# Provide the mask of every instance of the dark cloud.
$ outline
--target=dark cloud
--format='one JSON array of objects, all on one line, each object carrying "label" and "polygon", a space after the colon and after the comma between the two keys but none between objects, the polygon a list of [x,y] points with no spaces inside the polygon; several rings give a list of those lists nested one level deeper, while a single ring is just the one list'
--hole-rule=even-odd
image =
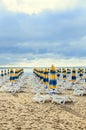
[{"label": "dark cloud", "polygon": [[[22,54],[25,55],[28,53],[40,55],[48,54],[49,53],[57,55],[62,55],[65,57],[85,57],[86,53],[86,48],[85,46],[86,38],[83,42],[82,37],[86,36],[86,13],[85,15],[86,10],[84,9],[76,9],[76,10],[61,12],[50,11],[46,11],[42,13],[38,14],[28,15],[20,13],[5,12],[0,12],[0,52],[2,55],[5,54],[18,56],[17,57],[19,61],[19,58]],[[4,58],[5,62],[9,61],[8,60]],[[4,61],[1,59],[0,57],[1,61]],[[80,46],[77,45],[79,44]],[[30,59],[31,61],[31,56]]]}]

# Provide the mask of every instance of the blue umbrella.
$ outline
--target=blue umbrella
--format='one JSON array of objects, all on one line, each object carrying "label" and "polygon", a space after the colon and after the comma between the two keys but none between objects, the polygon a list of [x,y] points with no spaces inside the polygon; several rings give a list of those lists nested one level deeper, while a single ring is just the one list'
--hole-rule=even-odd
[{"label": "blue umbrella", "polygon": [[50,71],[50,75],[49,88],[52,89],[52,94],[56,94],[55,89],[56,89],[57,81],[56,73],[54,65],[52,65]]},{"label": "blue umbrella", "polygon": [[79,73],[79,77],[82,78],[83,76],[83,68],[80,68]]},{"label": "blue umbrella", "polygon": [[59,80],[61,71],[60,69],[57,69],[57,77]]},{"label": "blue umbrella", "polygon": [[15,76],[13,68],[10,68],[10,81],[12,84],[12,86],[15,81]]},{"label": "blue umbrella", "polygon": [[46,90],[48,88],[49,80],[48,74],[48,70],[49,69],[45,68],[44,73],[44,84],[46,87],[45,86]]},{"label": "blue umbrella", "polygon": [[76,69],[74,67],[72,70],[72,83],[74,84],[76,81]]},{"label": "blue umbrella", "polygon": [[65,82],[67,77],[66,74],[66,69],[64,67],[62,72],[63,74],[63,79]]},{"label": "blue umbrella", "polygon": [[4,74],[2,69],[1,72],[1,76],[3,79]]}]

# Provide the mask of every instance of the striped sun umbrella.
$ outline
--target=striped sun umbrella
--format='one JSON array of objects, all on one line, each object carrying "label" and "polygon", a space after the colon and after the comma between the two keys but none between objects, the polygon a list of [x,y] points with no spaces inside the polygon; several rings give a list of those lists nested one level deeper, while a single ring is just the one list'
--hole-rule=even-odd
[{"label": "striped sun umbrella", "polygon": [[3,79],[4,74],[2,69],[1,72],[1,76]]},{"label": "striped sun umbrella", "polygon": [[60,68],[58,68],[57,71],[57,77],[59,80],[60,76],[60,71],[61,73]]},{"label": "striped sun umbrella", "polygon": [[10,72],[9,73],[9,68],[8,71],[8,76]]},{"label": "striped sun umbrella", "polygon": [[43,83],[44,73],[43,74],[43,69],[41,67],[40,76],[41,83]]},{"label": "striped sun umbrella", "polygon": [[4,75],[6,76],[7,75],[6,68],[4,71]]},{"label": "striped sun umbrella", "polygon": [[18,69],[16,69],[15,72],[15,78],[17,81],[18,77]]},{"label": "striped sun umbrella", "polygon": [[55,92],[57,81],[56,73],[54,65],[52,65],[50,71],[50,75],[49,88],[53,90],[52,93],[53,94],[57,93]]},{"label": "striped sun umbrella", "polygon": [[82,78],[83,76],[83,68],[80,68],[79,73],[79,77]]},{"label": "striped sun umbrella", "polygon": [[86,73],[86,67],[85,69],[85,75]]},{"label": "striped sun umbrella", "polygon": [[49,81],[48,74],[48,70],[49,69],[45,68],[44,73],[44,83],[46,90],[48,87]]},{"label": "striped sun umbrella", "polygon": [[13,84],[15,81],[15,76],[13,68],[10,68],[10,81],[12,85],[13,85]]},{"label": "striped sun umbrella", "polygon": [[76,69],[74,67],[72,70],[72,83],[74,84],[76,81]]},{"label": "striped sun umbrella", "polygon": [[67,68],[67,74],[69,75],[71,73],[71,69]]},{"label": "striped sun umbrella", "polygon": [[66,81],[67,76],[66,75],[66,69],[64,67],[62,72],[63,74],[63,81]]}]

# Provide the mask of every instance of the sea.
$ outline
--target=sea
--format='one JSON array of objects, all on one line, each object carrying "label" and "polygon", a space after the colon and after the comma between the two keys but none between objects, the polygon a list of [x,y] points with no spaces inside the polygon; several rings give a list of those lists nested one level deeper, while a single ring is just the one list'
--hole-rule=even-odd
[{"label": "sea", "polygon": [[23,67],[24,69],[24,73],[29,76],[29,75],[33,75],[33,67]]}]

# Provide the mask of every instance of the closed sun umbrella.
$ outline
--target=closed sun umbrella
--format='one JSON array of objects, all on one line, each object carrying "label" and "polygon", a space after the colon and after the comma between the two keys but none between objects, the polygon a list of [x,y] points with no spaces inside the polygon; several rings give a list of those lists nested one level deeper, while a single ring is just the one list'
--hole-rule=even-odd
[{"label": "closed sun umbrella", "polygon": [[59,80],[60,76],[60,71],[61,73],[60,69],[57,69],[57,77]]},{"label": "closed sun umbrella", "polygon": [[6,68],[4,71],[4,75],[6,76],[7,75]]},{"label": "closed sun umbrella", "polygon": [[80,68],[79,73],[79,77],[82,78],[83,76],[83,68]]},{"label": "closed sun umbrella", "polygon": [[15,81],[15,76],[13,68],[10,68],[10,81],[12,86]]},{"label": "closed sun umbrella", "polygon": [[48,70],[49,69],[45,68],[44,73],[44,83],[46,90],[48,87],[49,81],[48,74]]},{"label": "closed sun umbrella", "polygon": [[74,84],[76,81],[76,69],[74,67],[72,70],[72,83]]},{"label": "closed sun umbrella", "polygon": [[15,78],[17,81],[18,77],[18,69],[16,69],[15,72]]},{"label": "closed sun umbrella", "polygon": [[4,77],[3,70],[1,70],[1,74],[0,78],[1,76],[0,81],[0,86],[2,84],[3,80],[3,75]]},{"label": "closed sun umbrella", "polygon": [[85,70],[85,75],[86,73],[86,68]]},{"label": "closed sun umbrella", "polygon": [[9,68],[8,71],[8,76],[10,72],[9,73]]},{"label": "closed sun umbrella", "polygon": [[66,69],[64,67],[62,72],[63,74],[63,80],[65,83],[66,79]]},{"label": "closed sun umbrella", "polygon": [[3,70],[1,70],[1,76],[3,79],[4,73],[3,75]]},{"label": "closed sun umbrella", "polygon": [[52,65],[50,71],[50,76],[49,87],[52,91],[52,95],[53,94],[57,93],[55,92],[57,81],[56,73],[54,65]]},{"label": "closed sun umbrella", "polygon": [[43,70],[44,69],[41,69],[40,74],[40,79],[43,84],[43,77],[44,79],[43,75],[44,77]]},{"label": "closed sun umbrella", "polygon": [[69,75],[71,73],[71,69],[67,68],[67,74]]},{"label": "closed sun umbrella", "polygon": [[4,75],[4,70],[1,70],[1,75],[3,82],[5,80]]}]

